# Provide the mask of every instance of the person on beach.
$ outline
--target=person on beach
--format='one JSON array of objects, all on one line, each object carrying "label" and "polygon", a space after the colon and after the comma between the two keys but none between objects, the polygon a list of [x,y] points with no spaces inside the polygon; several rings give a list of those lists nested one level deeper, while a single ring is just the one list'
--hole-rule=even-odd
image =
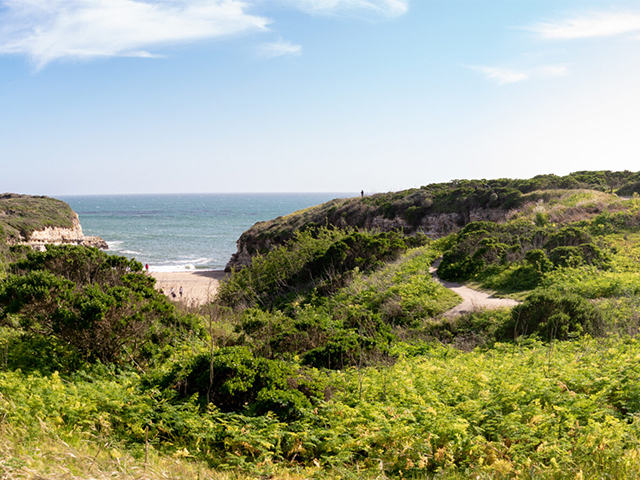
[{"label": "person on beach", "polygon": [[176,294],[173,287],[171,287],[170,292],[170,296],[174,299],[176,298]]},{"label": "person on beach", "polygon": [[146,264],[145,265],[146,272],[149,272],[149,264],[148,263]]},{"label": "person on beach", "polygon": [[179,293],[181,300],[183,296],[183,289],[182,285],[180,285],[179,289]]}]

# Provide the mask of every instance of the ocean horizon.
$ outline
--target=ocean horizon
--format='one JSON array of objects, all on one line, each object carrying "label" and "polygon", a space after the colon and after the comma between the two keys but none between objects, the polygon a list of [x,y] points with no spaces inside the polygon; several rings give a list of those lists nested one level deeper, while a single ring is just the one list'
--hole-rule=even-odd
[{"label": "ocean horizon", "polygon": [[68,203],[78,215],[84,234],[102,237],[109,246],[108,253],[134,258],[144,264],[149,264],[151,271],[160,272],[222,270],[236,250],[236,242],[242,233],[258,222],[272,219],[337,198],[345,198],[357,195],[352,193],[238,193],[212,194],[128,194],[106,195],[68,195],[55,197]]}]

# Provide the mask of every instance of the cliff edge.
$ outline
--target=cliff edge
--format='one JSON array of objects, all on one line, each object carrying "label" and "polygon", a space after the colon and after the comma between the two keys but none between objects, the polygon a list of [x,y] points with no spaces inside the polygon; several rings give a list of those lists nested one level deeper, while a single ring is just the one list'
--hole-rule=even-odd
[{"label": "cliff edge", "polygon": [[10,193],[0,194],[0,238],[10,245],[27,245],[39,250],[43,250],[47,244],[69,244],[89,246],[104,249],[108,248],[107,243],[100,237],[84,235],[77,215],[66,202],[49,197],[24,195]]}]

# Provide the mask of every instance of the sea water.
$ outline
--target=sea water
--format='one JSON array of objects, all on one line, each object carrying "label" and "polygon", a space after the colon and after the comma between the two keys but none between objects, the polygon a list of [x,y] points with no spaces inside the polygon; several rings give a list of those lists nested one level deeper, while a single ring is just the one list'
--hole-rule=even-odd
[{"label": "sea water", "polygon": [[84,234],[102,237],[109,246],[108,252],[136,259],[144,264],[149,264],[151,271],[217,270],[223,269],[236,249],[236,242],[242,233],[257,222],[271,219],[337,198],[349,197],[354,194],[324,193],[295,193],[275,194],[176,194],[63,196],[58,198],[68,203],[78,215]]}]

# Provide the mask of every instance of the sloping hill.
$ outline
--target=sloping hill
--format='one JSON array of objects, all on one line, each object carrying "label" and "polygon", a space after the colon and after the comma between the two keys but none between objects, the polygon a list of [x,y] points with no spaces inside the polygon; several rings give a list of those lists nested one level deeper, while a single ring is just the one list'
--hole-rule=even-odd
[{"label": "sloping hill", "polygon": [[[421,232],[432,238],[438,238],[458,230],[472,221],[504,222],[524,211],[530,213],[541,204],[556,206],[556,215],[561,211],[576,218],[589,218],[602,212],[606,205],[615,203],[616,198],[609,196],[617,190],[629,196],[640,189],[640,177],[638,173],[601,171],[592,172],[583,171],[564,176],[540,175],[531,179],[453,180],[447,183],[431,184],[415,189],[377,194],[369,196],[335,200],[268,221],[257,223],[238,239],[238,249],[227,265],[227,270],[248,265],[255,254],[267,252],[293,238],[294,232],[323,226],[341,228],[349,227],[386,232],[398,230],[408,234]],[[563,198],[582,192],[571,200],[562,203]]]}]

